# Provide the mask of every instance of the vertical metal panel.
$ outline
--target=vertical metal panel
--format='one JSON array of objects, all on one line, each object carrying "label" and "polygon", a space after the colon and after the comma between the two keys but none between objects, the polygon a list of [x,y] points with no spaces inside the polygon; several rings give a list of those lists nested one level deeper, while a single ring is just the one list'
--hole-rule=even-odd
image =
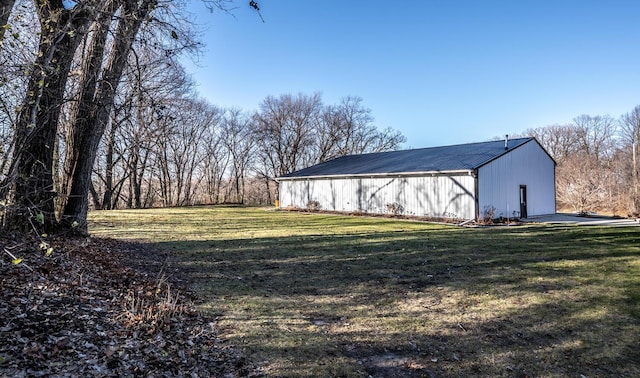
[{"label": "vertical metal panel", "polygon": [[307,207],[310,201],[317,201],[324,210],[349,212],[358,211],[369,213],[389,213],[388,204],[396,204],[402,207],[402,214],[418,216],[443,217],[466,219],[473,218],[475,214],[474,179],[471,175],[435,175],[412,177],[369,177],[322,179],[302,179],[282,181],[280,185],[280,202],[282,206]]},{"label": "vertical metal panel", "polygon": [[480,216],[487,207],[492,207],[496,209],[495,216],[511,217],[519,216],[520,206],[520,185],[527,185],[527,210],[529,216],[555,213],[555,167],[553,161],[535,141],[530,141],[507,154],[478,169],[479,200]]}]

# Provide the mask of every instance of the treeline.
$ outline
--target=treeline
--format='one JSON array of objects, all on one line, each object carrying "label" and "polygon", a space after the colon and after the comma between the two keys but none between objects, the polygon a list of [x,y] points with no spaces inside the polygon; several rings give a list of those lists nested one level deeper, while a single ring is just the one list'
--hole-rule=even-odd
[{"label": "treeline", "polygon": [[169,97],[163,99],[146,97],[142,103],[124,103],[142,100],[132,92],[117,108],[124,112],[116,112],[100,148],[100,158],[96,161],[91,189],[92,205],[97,209],[134,208],[158,206],[184,206],[198,204],[236,203],[243,204],[273,204],[277,196],[276,177],[341,155],[397,149],[405,140],[399,132],[388,129],[380,130],[374,125],[370,110],[364,107],[360,98],[347,96],[337,105],[324,105],[319,94],[283,95],[264,99],[257,112],[249,112],[238,109],[221,109],[201,99]]},{"label": "treeline", "polygon": [[581,213],[600,212],[625,216],[638,216],[640,209],[639,157],[640,121],[640,105],[617,118],[609,116],[594,116],[584,115],[574,118],[570,124],[554,125],[527,130],[524,135],[535,136],[557,162],[556,181],[557,207],[562,210],[569,210]]},{"label": "treeline", "polygon": [[[88,209],[132,208],[230,202],[258,204],[273,203],[278,190],[274,178],[305,166],[345,154],[396,149],[406,139],[395,130],[377,128],[369,111],[358,97],[346,97],[337,104],[324,104],[319,94],[269,96],[262,101],[257,111],[219,108],[198,97],[191,80],[178,58],[197,52],[200,46],[181,2],[146,0],[121,0],[70,2],[18,0],[3,2],[0,12],[0,217],[2,228],[37,229],[43,232],[63,229],[85,233]],[[207,6],[228,11],[229,0],[206,1]]]}]

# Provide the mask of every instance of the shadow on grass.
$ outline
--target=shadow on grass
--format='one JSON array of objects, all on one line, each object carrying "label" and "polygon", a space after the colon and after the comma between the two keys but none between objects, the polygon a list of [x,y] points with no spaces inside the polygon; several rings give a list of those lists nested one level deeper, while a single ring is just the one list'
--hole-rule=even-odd
[{"label": "shadow on grass", "polygon": [[466,229],[452,228],[396,232],[362,232],[355,234],[250,238],[216,241],[188,241],[155,243],[161,249],[171,251],[172,263],[205,301],[203,308],[220,315],[221,323],[227,327],[230,339],[252,352],[273,375],[284,376],[451,376],[485,375],[490,376],[640,376],[640,355],[637,342],[640,337],[640,235],[633,229],[563,226],[492,229]]}]

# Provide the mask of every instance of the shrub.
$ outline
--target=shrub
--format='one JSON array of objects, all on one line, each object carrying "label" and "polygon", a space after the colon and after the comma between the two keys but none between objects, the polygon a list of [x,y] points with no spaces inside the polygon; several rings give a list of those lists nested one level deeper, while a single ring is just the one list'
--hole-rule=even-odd
[{"label": "shrub", "polygon": [[488,205],[483,208],[482,219],[482,223],[487,224],[491,224],[494,222],[496,211],[497,210],[494,206]]},{"label": "shrub", "polygon": [[395,216],[399,215],[403,213],[404,209],[402,205],[396,202],[392,203],[387,203],[386,205],[387,211],[394,215]]},{"label": "shrub", "polygon": [[318,201],[312,200],[307,203],[307,209],[310,211],[318,211],[321,207],[320,203]]}]

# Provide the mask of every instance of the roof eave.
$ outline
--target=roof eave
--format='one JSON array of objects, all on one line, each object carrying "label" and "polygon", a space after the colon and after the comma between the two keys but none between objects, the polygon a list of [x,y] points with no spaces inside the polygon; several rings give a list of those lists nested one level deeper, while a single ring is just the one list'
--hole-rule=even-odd
[{"label": "roof eave", "polygon": [[462,170],[427,171],[404,172],[380,173],[345,174],[325,175],[296,176],[294,177],[278,177],[274,179],[277,181],[288,181],[308,179],[337,179],[360,178],[374,178],[397,177],[424,176],[435,176],[446,175],[465,174],[472,175],[476,169],[464,169]]}]

